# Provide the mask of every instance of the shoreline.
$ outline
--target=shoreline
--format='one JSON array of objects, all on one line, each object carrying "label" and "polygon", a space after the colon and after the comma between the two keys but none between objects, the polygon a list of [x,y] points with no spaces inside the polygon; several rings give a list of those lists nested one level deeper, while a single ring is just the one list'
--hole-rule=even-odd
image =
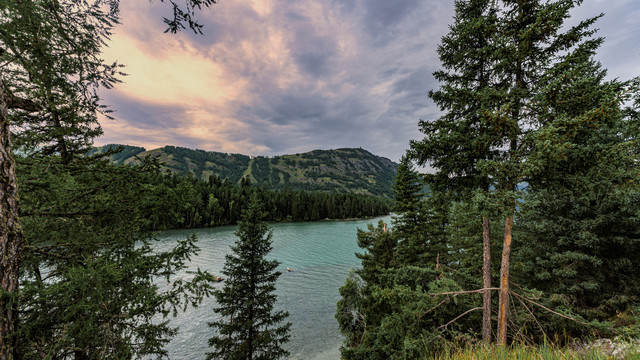
[{"label": "shoreline", "polygon": [[[394,213],[391,213],[378,215],[355,218],[342,218],[332,219],[328,218],[315,220],[287,221],[286,220],[278,221],[267,221],[267,223],[272,224],[284,224],[307,223],[332,222],[349,221],[356,221],[373,219],[386,216],[390,216]],[[185,228],[175,228],[159,229],[153,230],[156,232],[161,232],[177,230],[189,230],[206,229],[210,229],[229,226],[236,226],[237,223],[233,224],[229,224],[210,226],[203,227]]]}]

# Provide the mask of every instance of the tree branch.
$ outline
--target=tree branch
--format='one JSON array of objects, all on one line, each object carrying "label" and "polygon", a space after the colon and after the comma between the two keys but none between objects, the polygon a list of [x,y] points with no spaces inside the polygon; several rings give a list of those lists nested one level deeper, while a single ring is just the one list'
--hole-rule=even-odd
[{"label": "tree branch", "polygon": [[531,316],[543,334],[545,339],[548,339],[546,332],[545,333],[544,329],[537,319],[535,315],[531,309],[526,304],[521,298],[518,298],[519,301],[522,305],[527,311]]},{"label": "tree branch", "polygon": [[436,296],[445,295],[455,295],[473,293],[481,293],[485,291],[485,290],[496,291],[500,290],[500,288],[482,288],[482,289],[463,291],[446,292],[440,293],[428,293],[428,295]]},{"label": "tree branch", "polygon": [[428,310],[418,315],[418,318],[420,318],[425,315],[431,312],[442,305],[450,299],[448,297],[442,300],[442,301]]},{"label": "tree branch", "polygon": [[545,306],[532,300],[525,297],[512,291],[510,291],[511,294],[517,297],[533,304],[547,311],[563,318],[577,322],[581,324],[586,325],[588,326],[589,324],[574,318],[567,315],[562,314],[552,310]]},{"label": "tree branch", "polygon": [[35,112],[39,111],[43,109],[41,105],[31,100],[18,97],[9,91],[7,87],[5,87],[5,91],[3,95],[4,95],[8,110],[9,109],[19,109],[24,110],[30,112]]},{"label": "tree branch", "polygon": [[442,328],[446,328],[445,329],[451,324],[467,314],[477,310],[481,310],[484,308],[480,307],[475,307],[464,312],[446,324],[440,326],[435,330],[438,330]]}]

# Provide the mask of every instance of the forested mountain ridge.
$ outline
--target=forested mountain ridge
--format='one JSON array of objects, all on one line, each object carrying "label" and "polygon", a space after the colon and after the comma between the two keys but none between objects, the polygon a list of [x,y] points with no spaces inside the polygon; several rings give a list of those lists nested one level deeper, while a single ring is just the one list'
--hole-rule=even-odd
[{"label": "forested mountain ridge", "polygon": [[[361,148],[345,148],[330,150],[314,150],[310,152],[270,157],[260,156],[252,157],[240,154],[232,154],[170,146],[150,150],[140,147],[124,145],[122,151],[110,157],[115,164],[136,164],[139,158],[148,156],[158,159],[166,170],[176,174],[185,175],[189,173],[198,178],[208,179],[211,174],[238,184],[242,178],[247,177],[254,184],[274,189],[279,189],[287,187],[298,190],[314,190],[358,193],[391,197],[393,180],[397,164],[386,158],[377,156]],[[106,145],[95,149],[101,152],[119,145]]]}]

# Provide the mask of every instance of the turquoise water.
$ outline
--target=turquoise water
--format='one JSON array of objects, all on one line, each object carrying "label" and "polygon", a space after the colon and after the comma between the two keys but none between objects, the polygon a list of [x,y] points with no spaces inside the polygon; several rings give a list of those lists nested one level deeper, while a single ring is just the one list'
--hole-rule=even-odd
[{"label": "turquoise water", "polygon": [[[278,270],[283,273],[276,284],[278,299],[276,307],[290,311],[291,338],[286,347],[291,353],[290,359],[339,359],[339,350],[342,340],[334,315],[336,303],[339,299],[338,288],[342,286],[350,268],[359,266],[359,262],[354,253],[360,251],[356,244],[356,228],[365,229],[368,223],[376,223],[381,219],[389,224],[390,216],[367,220],[303,223],[273,224],[273,249],[269,257],[282,262]],[[216,299],[210,298],[197,308],[192,308],[172,319],[172,325],[180,327],[180,332],[168,346],[170,359],[203,359],[209,350],[208,342],[213,330],[206,325],[215,315],[212,310]],[[201,251],[189,264],[190,269],[200,268],[218,276],[223,267],[225,254],[230,252],[229,246],[235,242],[235,226],[205,229],[168,231],[161,234],[158,248],[171,246],[176,240],[194,232],[198,234]],[[286,267],[294,268],[295,272],[287,272]]]}]

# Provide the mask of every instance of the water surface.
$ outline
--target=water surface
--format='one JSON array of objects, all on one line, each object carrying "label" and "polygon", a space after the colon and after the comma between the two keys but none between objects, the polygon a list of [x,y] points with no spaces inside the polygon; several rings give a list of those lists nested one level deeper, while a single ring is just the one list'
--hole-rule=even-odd
[{"label": "water surface", "polygon": [[[376,223],[381,219],[389,224],[390,216],[367,220],[272,224],[273,236],[273,249],[268,258],[282,262],[277,270],[283,272],[276,285],[278,298],[276,308],[290,311],[291,338],[286,347],[291,353],[290,359],[339,359],[339,350],[342,340],[334,315],[336,303],[339,299],[338,288],[342,286],[350,268],[359,266],[359,262],[354,253],[360,251],[356,243],[356,228],[365,229],[368,223]],[[204,359],[209,349],[208,342],[214,331],[206,325],[214,318],[215,298],[205,299],[201,306],[187,310],[171,322],[180,328],[180,332],[168,346],[170,359]],[[160,235],[159,248],[168,247],[195,231],[199,237],[200,254],[189,263],[190,269],[200,268],[218,276],[223,267],[225,254],[230,252],[229,246],[236,241],[234,225],[207,229],[166,231]],[[286,267],[294,268],[295,272],[287,272]]]}]

